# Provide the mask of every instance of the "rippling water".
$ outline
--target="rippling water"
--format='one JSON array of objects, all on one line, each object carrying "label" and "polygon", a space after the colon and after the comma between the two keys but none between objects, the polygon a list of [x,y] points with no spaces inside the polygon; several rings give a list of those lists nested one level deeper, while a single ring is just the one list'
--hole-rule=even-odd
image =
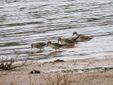
[{"label": "rippling water", "polygon": [[[41,60],[42,59],[50,59],[61,58],[66,59],[66,58],[70,59],[75,58],[84,58],[88,57],[107,56],[112,56],[113,54],[113,0],[53,0],[7,0],[7,2],[4,1],[0,1],[0,57],[15,57],[18,53],[19,55],[19,60],[25,60],[26,58],[30,60],[37,59]],[[71,38],[72,36],[73,31],[77,31],[78,33],[83,34],[87,36],[91,36],[94,37],[92,40],[84,42],[80,42],[73,47],[68,48],[64,48],[59,52],[54,52],[54,50],[49,47],[45,47],[43,52],[35,52],[39,50],[37,49],[31,49],[30,47],[31,43],[42,42],[48,42],[46,41],[50,40],[53,42],[57,42],[57,38],[59,37],[64,38]]]}]

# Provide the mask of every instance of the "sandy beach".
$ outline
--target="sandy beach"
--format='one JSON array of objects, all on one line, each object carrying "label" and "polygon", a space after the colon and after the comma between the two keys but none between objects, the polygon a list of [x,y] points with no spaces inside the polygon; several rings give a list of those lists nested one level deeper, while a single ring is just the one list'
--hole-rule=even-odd
[{"label": "sandy beach", "polygon": [[[113,69],[112,71],[113,63],[113,56],[104,56],[102,57],[88,58],[84,59],[80,59],[64,60],[60,60],[45,62],[40,62],[38,61],[26,63],[24,66],[17,68],[11,71],[0,71],[0,85],[112,85],[113,83]],[[40,71],[40,73],[32,73],[33,70]],[[99,68],[101,67],[102,68],[107,68],[105,69],[103,70]],[[106,69],[108,68],[112,68],[110,69]],[[93,69],[93,70],[90,69],[94,68]]]}]

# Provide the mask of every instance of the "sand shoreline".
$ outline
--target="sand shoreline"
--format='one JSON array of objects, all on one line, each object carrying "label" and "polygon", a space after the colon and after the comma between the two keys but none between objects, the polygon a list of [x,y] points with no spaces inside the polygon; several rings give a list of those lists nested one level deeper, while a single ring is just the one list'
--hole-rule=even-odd
[{"label": "sand shoreline", "polygon": [[[52,82],[53,81],[55,82],[58,76],[59,73],[61,78],[62,76],[67,75],[68,75],[68,80],[72,81],[70,85],[81,85],[81,83],[83,83],[82,85],[112,85],[113,81],[113,70],[103,71],[85,72],[76,72],[74,71],[72,72],[73,69],[84,69],[88,68],[103,67],[113,67],[113,56],[106,56],[102,57],[98,57],[92,58],[80,59],[64,60],[57,62],[52,61],[46,62],[37,62],[39,61],[28,63],[25,65],[21,67],[17,68],[14,70],[10,72],[4,71],[0,73],[1,74],[0,79],[0,85],[48,85],[46,81],[44,80],[48,79],[49,76]],[[32,72],[33,70],[37,70],[41,72],[40,74],[30,74],[31,70]],[[6,75],[1,75],[4,74]],[[50,85],[52,85],[51,83]],[[59,85],[61,85],[60,83]],[[78,80],[75,80],[76,79]],[[103,81],[105,82],[102,82]],[[90,81],[90,84],[89,83]]]}]

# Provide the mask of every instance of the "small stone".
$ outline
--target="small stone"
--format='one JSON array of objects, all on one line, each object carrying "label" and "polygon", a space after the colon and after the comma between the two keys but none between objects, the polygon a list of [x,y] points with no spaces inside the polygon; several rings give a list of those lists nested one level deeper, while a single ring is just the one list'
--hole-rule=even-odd
[{"label": "small stone", "polygon": [[33,71],[31,71],[30,74],[33,74]]},{"label": "small stone", "polygon": [[64,60],[60,60],[58,59],[53,62],[64,62]]},{"label": "small stone", "polygon": [[39,74],[41,72],[37,70],[34,70],[29,73],[31,74]]},{"label": "small stone", "polygon": [[41,71],[35,70],[34,69],[34,73],[39,74],[40,72]]}]

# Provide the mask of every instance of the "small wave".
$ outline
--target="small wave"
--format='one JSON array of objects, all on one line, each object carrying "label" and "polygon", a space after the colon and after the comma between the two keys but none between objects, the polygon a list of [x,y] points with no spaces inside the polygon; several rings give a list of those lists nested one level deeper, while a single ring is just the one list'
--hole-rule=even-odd
[{"label": "small wave", "polygon": [[19,43],[15,42],[10,42],[8,43],[3,44],[5,45],[0,45],[0,47],[12,46],[21,45]]},{"label": "small wave", "polygon": [[97,20],[101,20],[98,18],[89,18],[88,17],[87,22],[92,22]]}]

